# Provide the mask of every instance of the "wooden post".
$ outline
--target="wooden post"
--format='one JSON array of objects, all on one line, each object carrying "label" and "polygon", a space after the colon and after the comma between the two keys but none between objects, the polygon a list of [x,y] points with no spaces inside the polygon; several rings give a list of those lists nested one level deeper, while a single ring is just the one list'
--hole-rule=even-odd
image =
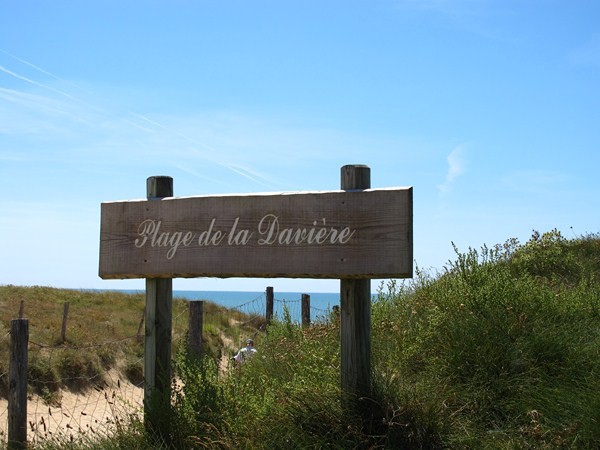
[{"label": "wooden post", "polygon": [[310,316],[310,295],[306,294],[302,294],[301,307],[302,321],[302,325],[306,327],[311,325],[310,324],[311,319]]},{"label": "wooden post", "polygon": [[194,355],[200,360],[202,355],[202,345],[203,323],[203,301],[189,301],[189,314],[188,337],[188,345],[191,352]]},{"label": "wooden post", "polygon": [[340,313],[340,306],[338,305],[334,305],[332,308],[332,315],[331,319],[333,323],[339,323]]},{"label": "wooden post", "polygon": [[65,302],[64,304],[62,321],[61,332],[61,343],[65,343],[66,341],[66,331],[67,321],[69,309],[69,302]]},{"label": "wooden post", "polygon": [[145,306],[144,308],[141,317],[138,327],[137,334],[136,332],[136,337],[139,339],[141,336],[142,330],[145,320]]},{"label": "wooden post", "polygon": [[[145,414],[145,421],[148,426],[168,441],[170,426],[171,366],[172,318],[172,278],[146,278],[145,338],[144,402]],[[147,178],[147,197],[149,201],[160,201],[161,198],[173,196],[173,178],[165,176]]]},{"label": "wooden post", "polygon": [[266,321],[267,325],[270,324],[271,319],[273,315],[274,305],[274,294],[273,287],[267,287],[266,290]]},{"label": "wooden post", "polygon": [[18,318],[22,319],[23,317],[24,319],[24,300],[21,300],[20,303],[19,313]]},{"label": "wooden post", "polygon": [[19,449],[26,448],[27,444],[27,395],[28,373],[28,343],[29,335],[27,319],[13,319],[11,322],[11,343],[9,365],[9,384],[8,407],[8,449]]},{"label": "wooden post", "polygon": [[[371,388],[371,321],[370,316],[371,306],[370,279],[340,279],[340,302],[341,306],[340,321],[341,347],[341,384],[342,392],[348,395],[350,399],[362,396],[369,395]],[[346,165],[341,168],[341,190],[362,190],[370,188],[370,167],[362,165]]]}]

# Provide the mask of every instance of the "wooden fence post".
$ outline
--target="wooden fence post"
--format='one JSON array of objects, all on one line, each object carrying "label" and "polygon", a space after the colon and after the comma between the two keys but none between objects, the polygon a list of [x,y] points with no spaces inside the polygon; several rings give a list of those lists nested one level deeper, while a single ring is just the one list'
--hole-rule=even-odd
[{"label": "wooden fence post", "polygon": [[[172,278],[146,278],[145,338],[144,393],[145,424],[168,442],[170,427],[171,368],[172,316]],[[149,201],[160,201],[163,197],[173,197],[173,179],[167,175],[147,178],[147,197]]]},{"label": "wooden fence post", "polygon": [[[341,349],[341,388],[343,393],[347,394],[350,400],[370,394],[371,386],[371,306],[370,279],[340,279],[340,302],[341,306],[340,321]],[[362,190],[370,188],[370,167],[362,165],[346,165],[341,168],[341,190]]]},{"label": "wooden fence post", "polygon": [[69,302],[65,302],[64,304],[61,331],[61,343],[65,343],[66,341],[66,333],[67,321],[69,309]]},{"label": "wooden fence post", "polygon": [[202,355],[202,345],[203,323],[203,301],[189,301],[189,314],[188,337],[188,345],[191,352],[200,360]]},{"label": "wooden fence post", "polygon": [[141,335],[145,320],[145,306],[144,308],[141,317],[138,327],[137,334],[136,332],[136,336],[138,339],[142,336]]},{"label": "wooden fence post", "polygon": [[340,306],[338,305],[334,305],[332,308],[332,315],[331,319],[335,324],[339,324],[340,318]]},{"label": "wooden fence post", "polygon": [[20,303],[19,313],[18,318],[24,318],[24,300],[21,300]]},{"label": "wooden fence post", "polygon": [[29,338],[28,319],[13,319],[11,322],[11,341],[9,365],[9,384],[8,407],[8,449],[19,449],[26,448],[27,444],[27,395],[28,373],[28,342]]},{"label": "wooden fence post", "polygon": [[302,324],[304,327],[310,326],[311,319],[310,314],[310,295],[306,294],[302,294],[301,306]]},{"label": "wooden fence post", "polygon": [[274,305],[274,294],[273,287],[270,286],[266,288],[266,321],[267,325],[270,324],[271,319],[273,315]]}]

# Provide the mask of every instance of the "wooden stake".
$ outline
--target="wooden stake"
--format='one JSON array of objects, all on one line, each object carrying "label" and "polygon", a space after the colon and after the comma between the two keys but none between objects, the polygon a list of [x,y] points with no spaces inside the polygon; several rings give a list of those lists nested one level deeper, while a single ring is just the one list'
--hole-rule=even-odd
[{"label": "wooden stake", "polygon": [[306,294],[302,294],[301,301],[301,303],[302,325],[305,327],[310,326],[311,319],[310,314],[310,295]]},{"label": "wooden stake", "polygon": [[8,449],[24,449],[27,445],[27,395],[28,373],[28,346],[29,332],[27,319],[13,319],[11,322],[11,341],[9,365],[9,384],[8,407]]},{"label": "wooden stake", "polygon": [[62,321],[61,332],[61,343],[65,343],[66,341],[66,331],[67,323],[69,308],[69,302],[65,302],[64,304]]},{"label": "wooden stake", "polygon": [[[370,394],[371,386],[371,323],[370,314],[371,306],[370,279],[341,279],[340,284],[341,307],[340,320],[341,346],[341,389],[350,398],[356,398]],[[370,168],[363,165],[349,165],[341,167],[341,190],[362,190],[370,188]]]},{"label": "wooden stake", "polygon": [[[146,278],[145,340],[144,403],[146,424],[152,429],[168,441],[170,426],[171,366],[172,318],[172,279]],[[147,197],[149,201],[160,201],[161,198],[173,196],[173,178],[164,176],[147,178]]]},{"label": "wooden stake", "polygon": [[266,288],[266,321],[267,325],[270,324],[274,309],[274,294],[273,287],[270,286]]},{"label": "wooden stake", "polygon": [[145,311],[145,306],[144,308],[141,317],[138,327],[138,329],[136,334],[137,338],[140,338],[145,320],[145,316],[146,312]]},{"label": "wooden stake", "polygon": [[202,355],[202,345],[203,323],[203,301],[189,301],[189,314],[188,337],[188,345],[191,352],[200,360]]}]

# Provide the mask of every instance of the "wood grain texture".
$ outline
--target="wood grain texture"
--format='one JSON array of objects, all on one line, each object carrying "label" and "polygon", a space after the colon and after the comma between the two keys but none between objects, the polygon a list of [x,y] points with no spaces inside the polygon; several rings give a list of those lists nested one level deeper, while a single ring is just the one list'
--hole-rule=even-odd
[{"label": "wood grain texture", "polygon": [[349,404],[353,404],[360,396],[369,395],[371,388],[371,300],[370,283],[366,280],[341,280],[340,285],[341,290],[340,295],[341,310],[340,317],[340,336],[341,342],[340,367],[341,387],[343,392],[350,395]]},{"label": "wood grain texture", "polygon": [[[371,387],[371,305],[370,280],[345,278],[340,280],[340,303],[341,307],[340,324],[340,341],[341,345],[340,364],[340,382],[342,391],[345,395],[344,400],[345,407],[352,409],[356,408],[360,409],[358,399],[364,396],[369,396]],[[370,168],[365,165],[346,165],[341,168],[341,190],[365,190],[370,188]]]},{"label": "wood grain texture", "polygon": [[9,367],[8,418],[8,449],[18,449],[27,447],[27,397],[28,375],[28,350],[29,334],[28,319],[12,319],[10,331],[11,337]]},{"label": "wood grain texture", "polygon": [[[171,422],[169,414],[164,413],[169,410],[171,397],[171,363],[172,319],[172,278],[146,278],[145,333],[144,353],[145,357],[144,368],[144,418],[146,426],[163,439],[169,439]],[[159,202],[163,197],[173,197],[173,178],[166,176],[156,176],[147,178],[147,197],[149,201]]]},{"label": "wood grain texture", "polygon": [[412,192],[410,188],[365,190],[360,192],[338,191],[261,195],[188,197],[102,203],[101,208],[100,263],[99,276],[105,279],[118,278],[233,277],[347,278],[392,278],[411,277],[413,263]]}]

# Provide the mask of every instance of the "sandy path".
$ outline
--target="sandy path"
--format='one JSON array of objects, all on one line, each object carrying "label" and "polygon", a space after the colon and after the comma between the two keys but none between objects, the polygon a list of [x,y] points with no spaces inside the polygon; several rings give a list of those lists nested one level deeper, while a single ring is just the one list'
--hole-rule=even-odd
[{"label": "sandy path", "polygon": [[[80,439],[84,436],[104,435],[109,434],[116,430],[119,424],[126,423],[132,416],[143,417],[143,388],[136,386],[122,378],[117,371],[111,370],[106,375],[104,388],[93,388],[81,393],[66,391],[60,391],[60,406],[49,406],[37,395],[29,396],[27,405],[28,427],[28,442],[42,441],[54,437],[72,439]],[[0,447],[7,439],[8,403],[6,399],[0,399]],[[220,374],[225,375],[230,367],[229,352],[225,351],[221,356],[220,365]],[[222,336],[225,349],[233,349],[235,344],[229,336]]]},{"label": "sandy path", "polygon": [[[108,378],[106,386],[101,389],[95,388],[82,393],[75,393],[62,390],[60,406],[48,406],[42,399],[35,395],[28,399],[27,411],[28,421],[28,441],[33,442],[55,437],[61,437],[77,439],[83,436],[104,435],[109,434],[117,428],[120,423],[125,423],[132,415],[141,417],[143,400],[143,389],[119,378],[113,371]],[[8,403],[6,399],[0,399],[0,440],[7,441],[7,429]]]},{"label": "sandy path", "polygon": [[[219,371],[222,376],[228,371],[230,363],[231,362],[229,358],[229,352],[225,350],[222,354],[219,366]],[[224,349],[233,348],[234,344],[233,339],[228,336],[220,335],[224,345]]]}]

